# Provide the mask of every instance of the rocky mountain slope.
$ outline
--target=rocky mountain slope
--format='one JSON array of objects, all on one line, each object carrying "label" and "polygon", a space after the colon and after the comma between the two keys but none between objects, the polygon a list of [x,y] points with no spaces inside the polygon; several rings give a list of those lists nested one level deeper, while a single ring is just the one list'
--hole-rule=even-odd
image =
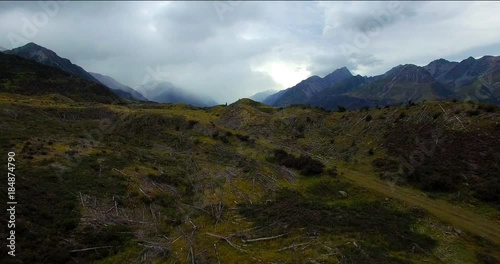
[{"label": "rocky mountain slope", "polygon": [[[25,45],[11,50],[4,51],[5,54],[15,55],[23,58],[37,62],[41,64],[57,68],[71,75],[82,78],[89,81],[104,85],[110,89],[121,98],[129,100],[142,100],[143,97],[131,88],[118,83],[110,77],[98,75],[97,77],[86,71],[81,67],[73,63],[68,59],[58,56],[54,51],[33,43],[29,43]],[[99,79],[103,79],[102,83]]]},{"label": "rocky mountain slope", "polygon": [[69,60],[59,56],[53,51],[41,46],[31,42],[23,46],[10,50],[3,52],[6,54],[16,55],[29,60],[32,60],[45,65],[55,67],[74,76],[80,77],[87,80],[99,83],[100,82],[96,79],[89,73],[79,66],[74,64]]},{"label": "rocky mountain slope", "polygon": [[[365,107],[372,107],[404,103],[410,101],[456,99],[464,101],[471,100],[499,104],[500,92],[499,65],[500,57],[485,56],[479,59],[475,59],[471,57],[460,62],[452,62],[442,59],[436,60],[423,67],[410,64],[398,66],[381,75],[371,77],[353,76],[342,74],[337,80],[330,84],[326,83],[319,76],[313,76],[286,90],[281,91],[266,98],[263,102],[275,106],[285,106],[293,104],[305,104],[322,107],[326,109],[336,109],[341,106],[351,109]],[[342,72],[349,72],[344,67]]]},{"label": "rocky mountain slope", "polygon": [[263,103],[276,106],[285,106],[293,104],[303,104],[308,102],[308,100],[316,94],[327,88],[328,88],[339,82],[351,77],[352,75],[347,68],[343,67],[343,68],[338,69],[322,78],[318,76],[312,76],[307,79],[302,81],[295,86],[287,89],[281,92],[279,92],[279,96],[271,96],[263,100]]},{"label": "rocky mountain slope", "polygon": [[47,66],[33,61],[24,59],[18,56],[4,54],[0,53],[0,92],[7,93],[30,95],[44,95],[51,94],[62,95],[69,100],[104,103],[116,103],[123,101],[106,87],[95,82],[71,75],[54,67]]}]

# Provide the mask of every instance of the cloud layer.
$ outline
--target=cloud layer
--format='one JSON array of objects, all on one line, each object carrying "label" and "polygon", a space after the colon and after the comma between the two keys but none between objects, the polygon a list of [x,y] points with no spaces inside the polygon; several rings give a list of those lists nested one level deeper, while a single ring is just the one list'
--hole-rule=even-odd
[{"label": "cloud layer", "polygon": [[209,96],[221,102],[229,102],[265,90],[286,88],[311,75],[324,75],[346,65],[351,71],[364,75],[381,74],[397,64],[412,63],[423,65],[437,58],[460,60],[469,56],[500,55],[500,15],[500,3],[496,2],[251,2],[218,1],[214,2],[62,2],[50,1],[46,2],[0,2],[0,47],[11,48],[31,42],[47,47],[90,71],[109,75],[126,84],[135,87],[152,78],[170,81],[177,86]]}]

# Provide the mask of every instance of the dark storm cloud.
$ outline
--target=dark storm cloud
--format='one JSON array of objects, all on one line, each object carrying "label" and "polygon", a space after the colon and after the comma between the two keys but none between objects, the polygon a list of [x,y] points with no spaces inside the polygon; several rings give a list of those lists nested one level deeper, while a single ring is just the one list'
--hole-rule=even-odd
[{"label": "dark storm cloud", "polygon": [[260,91],[283,88],[314,74],[322,76],[345,65],[355,73],[366,75],[379,74],[400,63],[424,63],[440,57],[449,58],[466,55],[467,51],[474,51],[472,55],[494,52],[500,41],[498,33],[500,22],[498,15],[500,4],[484,2],[437,3],[433,2],[229,2],[225,1],[211,2],[116,2],[50,2],[0,2],[0,45],[9,49],[32,41],[51,49],[88,70],[108,75],[134,88],[154,76],[195,92],[216,98],[220,102],[231,101]]}]

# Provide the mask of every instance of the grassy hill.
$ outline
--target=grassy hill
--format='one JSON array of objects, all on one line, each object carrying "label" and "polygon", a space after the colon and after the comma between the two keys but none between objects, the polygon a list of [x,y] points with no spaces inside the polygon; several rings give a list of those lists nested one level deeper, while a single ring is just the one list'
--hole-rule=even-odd
[{"label": "grassy hill", "polygon": [[[500,259],[500,194],[499,174],[500,109],[496,106],[446,101],[404,105],[380,109],[332,112],[300,105],[284,108],[271,107],[246,99],[227,106],[200,108],[183,105],[140,103],[117,105],[74,102],[56,94],[26,95],[0,93],[0,148],[2,152],[15,151],[18,203],[18,259],[28,263],[94,262],[99,263],[468,263],[498,263]],[[3,247],[1,257],[8,256]]]}]

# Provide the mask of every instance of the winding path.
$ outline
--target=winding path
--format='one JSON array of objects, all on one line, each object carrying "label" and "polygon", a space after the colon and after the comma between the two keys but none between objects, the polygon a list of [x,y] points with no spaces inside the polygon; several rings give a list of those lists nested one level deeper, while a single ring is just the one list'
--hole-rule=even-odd
[{"label": "winding path", "polygon": [[431,214],[443,221],[448,223],[453,226],[461,228],[465,231],[474,234],[479,235],[489,240],[500,247],[500,225],[497,221],[486,219],[477,214],[458,207],[442,200],[432,199],[424,196],[418,191],[392,184],[390,182],[381,180],[373,176],[362,173],[352,170],[345,172],[341,177],[358,186],[381,193],[382,194],[422,208],[426,210]]}]

